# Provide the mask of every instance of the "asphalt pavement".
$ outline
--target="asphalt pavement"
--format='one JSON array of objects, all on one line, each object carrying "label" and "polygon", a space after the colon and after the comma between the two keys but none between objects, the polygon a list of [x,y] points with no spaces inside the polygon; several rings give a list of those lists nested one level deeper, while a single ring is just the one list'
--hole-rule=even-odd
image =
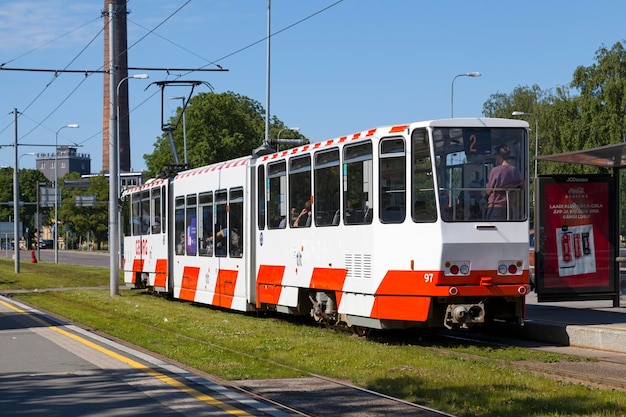
[{"label": "asphalt pavement", "polygon": [[137,351],[58,320],[14,300],[0,296],[0,390],[0,408],[2,416],[61,416],[65,417],[84,416],[204,416],[262,416],[285,417],[289,415],[266,404],[211,381],[199,377],[150,355]]}]

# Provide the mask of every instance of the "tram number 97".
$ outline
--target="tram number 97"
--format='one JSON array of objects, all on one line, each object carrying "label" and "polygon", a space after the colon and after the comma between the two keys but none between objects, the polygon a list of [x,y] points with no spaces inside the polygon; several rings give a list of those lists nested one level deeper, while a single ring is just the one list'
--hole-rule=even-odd
[{"label": "tram number 97", "polygon": [[433,281],[434,274],[432,273],[425,273],[424,276],[424,282],[427,283],[432,283]]}]

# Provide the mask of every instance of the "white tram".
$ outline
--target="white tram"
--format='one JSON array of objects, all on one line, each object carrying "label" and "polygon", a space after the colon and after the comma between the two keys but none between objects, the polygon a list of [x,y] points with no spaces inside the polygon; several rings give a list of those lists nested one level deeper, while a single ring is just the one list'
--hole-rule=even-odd
[{"label": "white tram", "polygon": [[[528,122],[507,119],[461,118],[429,121],[383,127],[283,151],[251,156],[181,172],[171,179],[157,179],[124,192],[124,281],[130,288],[147,288],[180,299],[240,311],[267,311],[312,315],[316,320],[362,328],[467,327],[493,321],[518,322],[524,316],[525,296],[529,290],[528,230]],[[509,163],[517,168],[524,179],[516,188],[487,188],[489,173],[496,163],[495,148],[505,144],[510,150]],[[487,194],[495,192],[503,194],[504,216],[491,219]],[[297,219],[306,203],[312,211]]]}]

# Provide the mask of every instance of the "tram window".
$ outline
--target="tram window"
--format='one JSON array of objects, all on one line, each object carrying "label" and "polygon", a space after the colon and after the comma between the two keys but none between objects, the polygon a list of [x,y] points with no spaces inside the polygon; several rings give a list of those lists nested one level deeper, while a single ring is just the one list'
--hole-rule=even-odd
[{"label": "tram window", "polygon": [[379,184],[380,218],[382,223],[400,223],[404,222],[406,209],[406,165],[405,144],[403,138],[388,138],[381,140],[380,146],[379,175]]},{"label": "tram window", "polygon": [[131,224],[132,226],[132,218],[131,211],[130,196],[123,199],[122,206],[122,222],[123,228],[122,232],[124,236],[130,236],[132,233]]},{"label": "tram window", "polygon": [[[314,209],[315,226],[328,226],[338,224],[340,209],[340,172],[339,149],[331,149],[333,150],[315,153],[314,182],[314,196],[315,200]],[[332,221],[337,215],[337,223]]]},{"label": "tram window", "polygon": [[198,242],[199,254],[202,256],[211,256],[213,252],[213,196],[212,192],[198,194],[198,207],[199,211],[198,222]]},{"label": "tram window", "polygon": [[197,251],[197,195],[188,195],[186,205],[186,247],[187,255],[196,255]]},{"label": "tram window", "polygon": [[290,159],[289,164],[289,201],[291,209],[290,214],[295,211],[297,215],[296,219],[289,219],[290,226],[299,228],[310,227],[312,222],[311,201],[311,160],[309,155]]},{"label": "tram window", "polygon": [[437,216],[434,185],[433,179],[428,136],[428,132],[423,129],[415,129],[412,134],[412,186],[412,219],[416,222],[432,222],[436,220]]},{"label": "tram window", "polygon": [[345,224],[364,224],[366,215],[371,207],[371,189],[373,182],[372,144],[369,141],[364,143],[345,147],[344,152],[343,175],[343,191],[344,195],[343,210],[343,218]]},{"label": "tram window", "polygon": [[136,193],[131,196],[131,214],[132,230],[132,234],[136,236],[141,234],[141,202],[140,193]]},{"label": "tram window", "polygon": [[258,168],[257,183],[257,212],[258,226],[259,230],[265,230],[266,214],[265,216],[266,211],[265,188],[266,188],[265,179],[265,167],[261,164]]},{"label": "tram window", "polygon": [[232,257],[242,257],[243,255],[244,230],[243,219],[243,210],[244,206],[243,201],[243,188],[236,188],[230,190],[228,210],[229,216],[229,222],[227,236],[229,251],[229,255]]},{"label": "tram window", "polygon": [[162,185],[161,190],[161,197],[162,195],[161,202],[161,232],[164,233],[167,231],[167,200],[166,187]]},{"label": "tram window", "polygon": [[227,255],[227,243],[224,231],[226,228],[226,234],[228,229],[227,218],[227,190],[220,190],[215,192],[215,198],[216,216],[214,228],[214,250],[215,256],[224,257]]},{"label": "tram window", "polygon": [[152,210],[151,231],[154,235],[162,232],[161,225],[162,218],[161,207],[162,209],[161,200],[161,189],[157,187],[152,190],[151,200]]},{"label": "tram window", "polygon": [[145,190],[141,192],[140,215],[140,233],[143,235],[150,233],[150,190]]},{"label": "tram window", "polygon": [[[495,128],[439,128],[433,130],[434,149],[437,160],[436,166],[438,187],[440,191],[441,215],[445,221],[473,221],[485,219],[495,220],[492,216],[496,211],[502,217],[497,220],[519,221],[526,219],[526,203],[525,180],[521,186],[494,187],[489,185],[489,175],[492,167],[496,165],[496,158],[500,145],[507,145],[508,151],[506,155],[507,163],[514,166],[524,178],[527,154],[526,147],[527,141],[525,129]],[[492,198],[483,199],[486,194],[491,194]]]},{"label": "tram window", "polygon": [[281,222],[288,215],[287,210],[286,185],[287,181],[286,174],[286,164],[284,160],[279,162],[268,165],[268,187],[269,189],[267,194],[268,228],[273,229],[284,227],[286,222]]},{"label": "tram window", "polygon": [[175,224],[176,248],[176,253],[179,255],[183,255],[185,252],[185,242],[186,238],[185,231],[185,223],[184,219],[185,213],[185,197],[177,197],[175,201]]}]

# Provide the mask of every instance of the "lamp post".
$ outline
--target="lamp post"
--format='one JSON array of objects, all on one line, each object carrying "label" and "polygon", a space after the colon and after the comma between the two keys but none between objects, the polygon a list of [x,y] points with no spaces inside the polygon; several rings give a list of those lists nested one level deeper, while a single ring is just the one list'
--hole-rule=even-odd
[{"label": "lamp post", "polygon": [[478,72],[469,72],[467,73],[459,74],[454,77],[452,81],[451,92],[451,117],[453,118],[453,109],[454,89],[454,81],[459,77],[467,76],[468,77],[480,77],[482,73]]},{"label": "lamp post", "polygon": [[[18,164],[20,162],[22,157],[25,156],[35,156],[38,154],[34,152],[27,152],[29,153],[25,153],[19,156],[18,160]],[[26,250],[30,249],[29,248],[28,241],[28,234],[25,240],[26,241],[25,246]],[[20,201],[20,199],[18,194],[18,205]],[[15,238],[16,243],[18,242],[17,238],[16,240]],[[35,221],[35,223],[35,228],[37,225]],[[20,232],[23,232],[23,230],[20,230]]]},{"label": "lamp post", "polygon": [[[520,111],[513,111],[511,116],[528,117],[532,117],[535,122],[535,135],[534,166],[533,207],[534,212],[533,219],[533,226],[535,233],[535,239],[537,238],[538,228],[538,224],[536,208],[536,198],[538,174],[538,159],[537,161],[538,153],[538,120],[537,116],[533,114]],[[536,239],[534,244],[537,245]]]},{"label": "lamp post", "polygon": [[298,127],[293,127],[291,128],[284,128],[280,130],[277,136],[277,146],[280,146],[280,136],[282,132],[288,130],[296,132],[297,132],[301,129]]},{"label": "lamp post", "polygon": [[54,167],[54,179],[55,189],[54,203],[55,213],[54,236],[54,248],[55,252],[54,257],[55,263],[58,263],[58,202],[59,198],[58,187],[58,136],[60,131],[65,128],[79,128],[79,124],[69,124],[61,127],[56,131],[55,142]]},{"label": "lamp post", "polygon": [[170,97],[171,100],[182,100],[182,109],[183,127],[183,131],[184,153],[184,162],[186,166],[188,163],[187,148],[186,117],[185,98],[187,97],[181,96]]},{"label": "lamp post", "polygon": [[41,228],[42,224],[40,214],[41,185],[47,185],[47,182],[37,182],[37,199],[36,214],[36,218],[37,240],[37,259],[41,259],[40,242],[42,235]]},{"label": "lamp post", "polygon": [[122,267],[121,240],[121,225],[119,221],[118,204],[118,198],[120,191],[119,142],[119,91],[122,84],[129,79],[145,79],[149,78],[148,74],[135,74],[135,75],[124,77],[116,84],[115,96],[111,98],[111,104],[115,104],[115,109],[113,119],[109,121],[109,125],[111,140],[109,144],[109,241],[110,263],[110,279],[111,295],[118,295],[117,283],[119,278],[119,268]]},{"label": "lamp post", "polygon": [[116,89],[116,95],[115,100],[116,104],[115,119],[114,124],[115,132],[114,138],[116,157],[117,164],[116,165],[116,175],[119,183],[120,170],[119,167],[119,134],[120,130],[119,111],[119,93],[121,85],[126,81],[130,79],[145,79],[149,78],[149,74],[136,74],[121,79],[117,84]]},{"label": "lamp post", "polygon": [[528,116],[533,118],[535,122],[535,136],[534,165],[534,173],[535,181],[538,176],[538,159],[537,161],[538,153],[538,118],[534,114],[518,111],[512,112],[512,116],[518,116],[522,117],[524,116]]}]

